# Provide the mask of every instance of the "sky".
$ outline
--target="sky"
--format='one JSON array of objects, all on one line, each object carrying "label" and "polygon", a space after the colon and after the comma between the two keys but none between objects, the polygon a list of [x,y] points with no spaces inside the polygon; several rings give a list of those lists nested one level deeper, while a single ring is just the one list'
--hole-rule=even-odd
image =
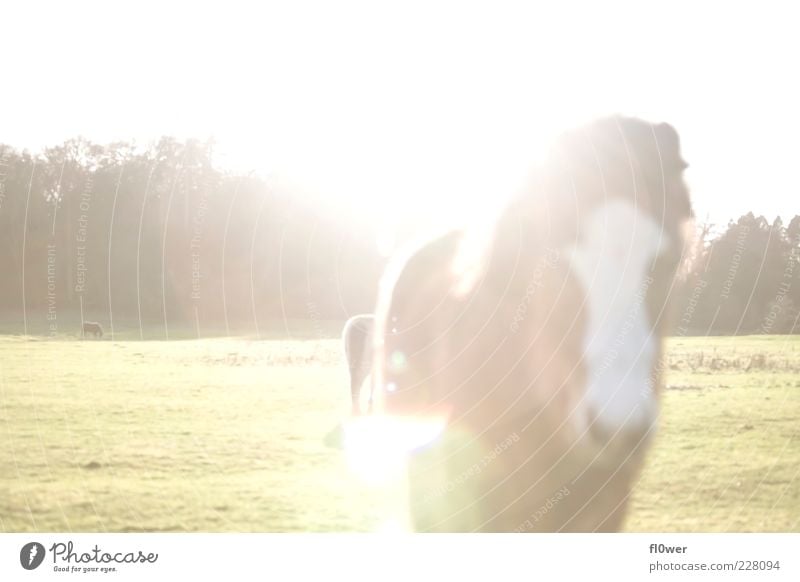
[{"label": "sky", "polygon": [[79,135],[101,142],[132,139],[144,144],[162,135],[217,139],[220,163],[239,169],[285,173],[330,196],[340,196],[375,213],[454,212],[498,200],[517,186],[532,162],[556,132],[600,115],[619,113],[672,123],[681,135],[697,217],[721,224],[749,210],[769,217],[799,214],[800,84],[796,70],[800,41],[791,4],[763,2],[748,8],[726,3],[667,2],[551,3],[517,2],[294,2],[200,4],[147,2],[20,2],[3,7],[0,28],[0,141],[33,150]]}]

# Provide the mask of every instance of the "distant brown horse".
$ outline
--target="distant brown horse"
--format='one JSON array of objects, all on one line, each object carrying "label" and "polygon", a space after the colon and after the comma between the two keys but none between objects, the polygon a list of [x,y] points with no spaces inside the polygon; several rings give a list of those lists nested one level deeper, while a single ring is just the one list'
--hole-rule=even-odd
[{"label": "distant brown horse", "polygon": [[417,531],[615,531],[621,529],[631,489],[641,467],[657,420],[666,305],[682,255],[684,224],[692,215],[677,134],[672,126],[613,116],[563,134],[555,143],[548,159],[535,171],[528,190],[515,197],[482,239],[473,231],[455,231],[418,247],[389,265],[381,285],[375,323],[374,380],[377,412],[400,423],[439,421],[440,432],[410,454],[408,475],[410,512]]},{"label": "distant brown horse", "polygon": [[88,321],[83,323],[82,332],[83,337],[86,337],[87,334],[90,333],[96,338],[103,338],[103,331],[102,327],[99,323],[95,322],[90,322]]}]

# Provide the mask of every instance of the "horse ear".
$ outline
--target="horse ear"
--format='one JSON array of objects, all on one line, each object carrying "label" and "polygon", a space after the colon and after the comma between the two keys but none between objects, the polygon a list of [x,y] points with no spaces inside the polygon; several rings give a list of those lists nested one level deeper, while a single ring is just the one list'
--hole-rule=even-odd
[{"label": "horse ear", "polygon": [[658,148],[665,166],[665,170],[669,171],[674,169],[681,172],[687,165],[682,159],[680,149],[680,139],[678,134],[674,127],[667,123],[661,123],[653,127]]},{"label": "horse ear", "polygon": [[669,182],[676,186],[667,190],[667,205],[672,208],[673,215],[680,219],[686,219],[694,217],[688,191],[681,175],[688,165],[681,155],[680,138],[674,127],[667,123],[661,123],[653,127],[663,170]]}]

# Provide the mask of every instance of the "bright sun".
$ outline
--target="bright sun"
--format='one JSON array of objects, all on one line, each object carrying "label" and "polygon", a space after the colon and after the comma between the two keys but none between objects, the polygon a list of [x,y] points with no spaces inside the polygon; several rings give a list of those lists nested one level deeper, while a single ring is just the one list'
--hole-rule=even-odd
[{"label": "bright sun", "polygon": [[[721,219],[750,208],[751,192],[759,190],[760,212],[775,213],[795,184],[798,85],[789,74],[798,43],[791,18],[768,13],[770,35],[755,25],[753,10],[727,7],[728,27],[718,27],[719,8],[680,2],[657,8],[632,0],[603,3],[506,3],[406,2],[397,5],[356,0],[333,3],[304,0],[288,3],[226,4],[224,8],[174,3],[123,2],[115,5],[92,0],[81,11],[60,2],[10,3],[4,21],[36,23],[37,33],[31,36],[23,25],[6,27],[0,42],[25,59],[8,59],[4,76],[26,90],[4,93],[3,140],[19,147],[41,148],[80,135],[101,143],[134,139],[144,142],[164,136],[204,138],[214,136],[230,169],[266,173],[280,171],[381,221],[413,216],[428,224],[469,220],[513,191],[554,130],[574,126],[593,116],[619,113],[672,122],[680,132],[692,168],[698,217],[710,212]],[[77,62],[92,54],[91,67],[54,67],[53,46],[65,60]],[[54,100],[52,87],[80,87],[79,91],[61,91]],[[731,120],[736,120],[737,139],[730,139]],[[708,30],[714,30],[714,47],[709,49]],[[759,42],[741,43],[742,33]],[[768,94],[770,107],[758,106]],[[105,25],[124,20],[124,28]]]},{"label": "bright sun", "polygon": [[[358,111],[359,103],[340,103],[337,115],[310,117],[304,109],[288,107],[283,110],[283,121],[267,130],[255,130],[243,120],[235,127],[249,127],[248,132],[234,131],[218,138],[223,163],[245,170],[253,169],[264,175],[281,175],[309,190],[368,217],[384,245],[398,222],[413,220],[421,230],[443,228],[471,221],[493,211],[522,185],[531,167],[542,153],[559,124],[550,111],[550,120],[523,119],[512,110],[498,110],[492,123],[470,118],[465,112],[451,111],[440,115],[420,105],[417,110],[409,110],[413,103],[406,103],[402,118],[384,118],[380,125],[372,125],[370,116]],[[269,131],[271,140],[260,138]]]}]

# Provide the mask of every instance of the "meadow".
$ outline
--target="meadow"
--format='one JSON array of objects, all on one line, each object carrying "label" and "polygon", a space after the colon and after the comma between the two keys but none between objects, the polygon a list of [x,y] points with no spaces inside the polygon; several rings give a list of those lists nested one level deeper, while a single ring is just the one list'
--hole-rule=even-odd
[{"label": "meadow", "polygon": [[[114,340],[80,341],[74,337],[0,336],[0,531],[377,531],[401,525],[404,511],[402,482],[366,483],[353,474],[341,450],[326,445],[326,436],[348,413],[349,387],[338,338],[321,329],[306,339],[229,338],[138,341],[138,334],[117,334]],[[669,344],[660,428],[642,478],[635,489],[627,531],[800,531],[800,336],[747,336],[736,338],[672,338]]]}]

